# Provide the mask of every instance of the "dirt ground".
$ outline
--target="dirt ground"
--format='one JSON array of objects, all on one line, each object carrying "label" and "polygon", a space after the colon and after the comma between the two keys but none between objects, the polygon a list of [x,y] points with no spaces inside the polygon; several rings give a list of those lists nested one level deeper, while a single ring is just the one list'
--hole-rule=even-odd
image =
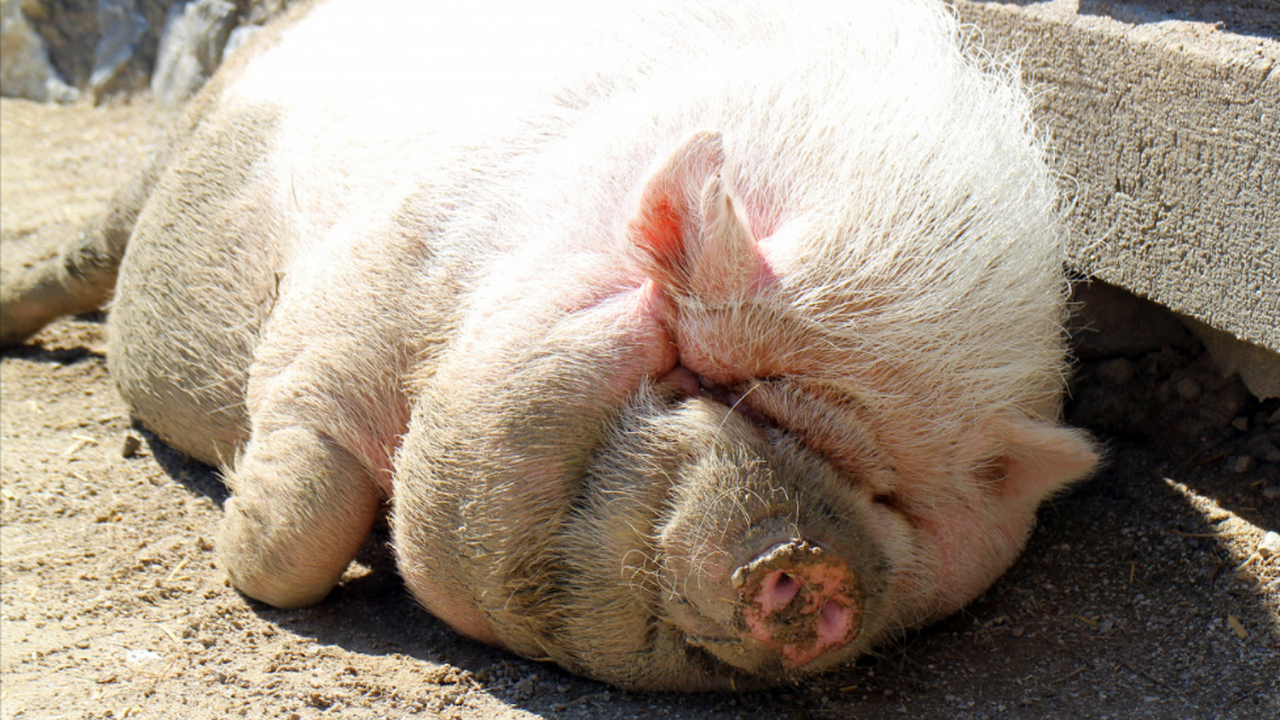
[{"label": "dirt ground", "polygon": [[[1110,463],[1097,477],[1045,506],[1024,558],[967,610],[805,687],[749,695],[653,696],[626,694],[462,639],[413,603],[395,573],[383,536],[372,539],[342,585],[321,605],[300,611],[278,611],[248,600],[231,589],[210,548],[226,493],[213,470],[187,461],[133,424],[106,374],[101,317],[61,320],[23,347],[0,354],[0,718],[93,718],[325,718],[766,718],[1253,718],[1280,717],[1280,556],[1258,550],[1266,532],[1280,528],[1280,401],[1257,402],[1233,379],[1222,379],[1194,341],[1169,344],[1136,357],[1089,359],[1077,371],[1069,415],[1107,442]],[[162,126],[142,100],[100,108],[43,106],[0,100],[3,253],[22,254],[83,225],[142,161]]]}]

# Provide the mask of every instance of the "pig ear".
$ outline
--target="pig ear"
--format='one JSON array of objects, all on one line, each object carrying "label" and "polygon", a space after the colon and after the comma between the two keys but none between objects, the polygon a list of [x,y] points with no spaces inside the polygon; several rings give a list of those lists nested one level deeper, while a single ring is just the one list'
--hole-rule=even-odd
[{"label": "pig ear", "polygon": [[1046,497],[1093,472],[1100,460],[1093,443],[1084,432],[1022,417],[1001,416],[978,439],[970,441],[962,454],[968,455],[977,475],[991,482],[1006,502],[1031,511]]},{"label": "pig ear", "polygon": [[731,192],[722,180],[723,151],[720,133],[696,132],[679,145],[644,183],[638,201],[626,226],[627,241],[635,249],[646,272],[658,285],[676,294],[695,295],[708,300],[726,300],[750,289],[761,268],[761,259],[757,243]]}]

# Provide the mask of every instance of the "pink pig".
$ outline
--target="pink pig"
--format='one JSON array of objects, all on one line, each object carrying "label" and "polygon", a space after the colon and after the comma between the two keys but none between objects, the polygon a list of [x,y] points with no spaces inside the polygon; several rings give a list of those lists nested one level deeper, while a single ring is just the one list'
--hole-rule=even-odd
[{"label": "pink pig", "polygon": [[281,608],[320,602],[340,577],[381,512],[389,507],[396,554],[408,587],[426,608],[469,636],[627,688],[695,690],[787,683],[849,661],[903,630],[954,612],[990,585],[1018,556],[1042,499],[1092,471],[1097,459],[1086,435],[1057,425],[1064,364],[1062,234],[1052,179],[1013,69],[966,45],[948,11],[932,0],[850,3],[703,0],[643,5],[404,7],[384,11],[392,26],[372,29],[373,3],[333,0],[305,6],[231,61],[192,104],[169,145],[94,232],[50,264],[9,272],[0,302],[1,339],[17,343],[56,315],[95,306],[114,288],[108,361],[135,415],[178,450],[222,467],[231,492],[217,545],[222,562],[240,591]]}]

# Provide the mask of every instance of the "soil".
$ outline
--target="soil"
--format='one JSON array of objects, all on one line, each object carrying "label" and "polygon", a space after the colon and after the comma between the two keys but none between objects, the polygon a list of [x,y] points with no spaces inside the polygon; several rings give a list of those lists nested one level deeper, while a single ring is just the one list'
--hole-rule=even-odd
[{"label": "soil", "polygon": [[[1216,370],[1202,349],[1184,336],[1141,351],[1082,360],[1073,381],[1069,420],[1090,428],[1108,445],[1108,465],[1094,478],[1046,505],[1022,560],[965,611],[881,649],[877,655],[803,686],[747,695],[666,696],[629,694],[465,640],[414,604],[395,573],[384,532],[372,538],[340,587],[315,608],[282,612],[251,601],[231,589],[210,547],[226,492],[214,470],[186,460],[133,423],[106,374],[102,317],[62,319],[22,347],[0,353],[0,718],[324,718],[768,718],[1255,718],[1280,716],[1280,552],[1268,554],[1263,535],[1280,527],[1280,400],[1260,402]],[[5,99],[0,104],[3,251],[7,263],[83,226],[142,162],[164,126],[144,100],[54,108]]]}]

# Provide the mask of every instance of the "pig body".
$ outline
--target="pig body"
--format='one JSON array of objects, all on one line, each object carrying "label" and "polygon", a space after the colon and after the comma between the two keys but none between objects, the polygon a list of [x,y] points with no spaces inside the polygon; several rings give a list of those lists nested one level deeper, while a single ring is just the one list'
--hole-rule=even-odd
[{"label": "pig body", "polygon": [[1042,498],[1090,471],[1096,460],[1086,437],[1056,424],[1063,366],[1061,240],[1052,182],[1029,124],[1027,102],[1008,69],[963,49],[953,20],[934,2],[857,3],[693,2],[625,9],[598,2],[583,7],[387,10],[384,29],[364,30],[371,3],[336,0],[301,9],[226,67],[196,100],[153,167],[121,198],[98,234],[5,289],[2,333],[13,343],[52,315],[99,301],[114,281],[108,358],[113,376],[137,417],[177,449],[223,468],[232,493],[217,543],[222,562],[241,591],[282,608],[320,601],[341,575],[386,504],[406,585],[428,609],[467,635],[628,688],[698,690],[787,682],[850,660],[896,632],[954,611],[988,586],[1018,555]]}]

